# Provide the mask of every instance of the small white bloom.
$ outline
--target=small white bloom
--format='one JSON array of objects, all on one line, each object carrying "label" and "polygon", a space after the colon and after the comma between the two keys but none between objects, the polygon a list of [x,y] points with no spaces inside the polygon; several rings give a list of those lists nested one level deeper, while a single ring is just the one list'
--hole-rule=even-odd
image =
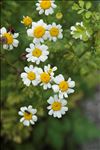
[{"label": "small white bloom", "polygon": [[54,73],[50,70],[48,72],[48,66],[44,66],[44,71],[40,68],[39,72],[40,76],[40,80],[41,82],[40,86],[43,86],[44,90],[48,89],[49,88],[50,89],[51,88],[51,84],[53,80],[54,76],[53,78]]},{"label": "small white bloom", "polygon": [[55,43],[58,37],[58,39],[62,39],[63,37],[63,33],[62,35],[63,30],[61,25],[59,24],[60,25],[56,25],[56,23],[52,23],[52,25],[48,25],[48,37],[51,42],[52,39]]},{"label": "small white bloom", "polygon": [[32,28],[28,29],[27,32],[28,36],[33,37],[34,38],[33,43],[38,43],[42,42],[43,44],[44,40],[48,39],[47,38],[47,30],[46,32],[47,28],[47,24],[44,23],[42,19],[40,21],[36,22],[32,22]]},{"label": "small white bloom", "polygon": [[48,73],[52,76],[54,76],[54,72],[58,69],[57,68],[56,66],[52,68],[50,64],[46,65],[48,66],[44,66],[44,71]]},{"label": "small white bloom", "polygon": [[26,106],[20,108],[20,112],[19,110],[18,114],[23,117],[20,119],[20,122],[24,122],[22,123],[26,126],[29,126],[30,124],[34,125],[37,120],[37,116],[35,115],[37,111],[37,109],[33,109],[33,108],[30,104],[27,108]]},{"label": "small white bloom", "polygon": [[47,46],[43,44],[44,45],[36,44],[31,43],[30,46],[30,48],[26,48],[26,52],[28,52],[27,56],[26,54],[27,60],[29,63],[30,61],[37,64],[37,65],[41,63],[39,62],[44,62],[48,59],[49,51],[47,50],[48,48],[48,46]]},{"label": "small white bloom", "polygon": [[57,83],[53,85],[52,88],[55,93],[59,93],[59,97],[61,98],[65,97],[66,98],[69,96],[67,95],[74,92],[74,89],[71,88],[75,87],[75,82],[70,79],[72,78],[67,79],[69,80],[67,81],[66,82],[63,76],[64,75],[59,74],[61,75],[59,75],[54,78],[54,82]]},{"label": "small white bloom", "polygon": [[26,86],[28,86],[32,83],[35,87],[36,86],[39,84],[40,81],[39,78],[38,69],[40,68],[34,67],[32,66],[34,65],[30,65],[28,68],[27,66],[24,68],[25,72],[21,73],[21,76],[22,80]]},{"label": "small white bloom", "polygon": [[44,13],[46,13],[44,14],[48,16],[50,13],[50,15],[54,13],[54,10],[57,6],[53,3],[56,1],[52,0],[38,0],[38,3],[36,3],[37,8],[35,9],[38,10],[40,15]]},{"label": "small white bloom", "polygon": [[18,47],[19,41],[16,39],[19,35],[19,33],[15,33],[13,34],[9,31],[8,33],[5,27],[2,27],[0,30],[0,35],[1,41],[3,44],[3,48],[5,49],[12,50],[14,46],[15,47]]},{"label": "small white bloom", "polygon": [[53,96],[55,97],[50,97],[47,102],[50,104],[47,108],[49,110],[48,114],[51,115],[53,115],[53,117],[61,118],[63,114],[64,115],[66,112],[67,110],[68,112],[68,107],[66,107],[67,101],[65,99],[61,99],[56,95]]}]

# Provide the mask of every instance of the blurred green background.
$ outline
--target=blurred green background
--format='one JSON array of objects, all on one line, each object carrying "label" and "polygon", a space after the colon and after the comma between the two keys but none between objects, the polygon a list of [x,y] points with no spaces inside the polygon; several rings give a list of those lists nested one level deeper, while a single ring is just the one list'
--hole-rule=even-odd
[{"label": "blurred green background", "polygon": [[[0,2],[1,8],[1,27],[7,27],[11,26],[15,28],[16,32],[20,33],[19,39],[20,43],[18,48],[17,48],[12,51],[8,51],[1,48],[0,58],[1,58],[1,120],[1,134],[2,150],[42,150],[46,149],[51,150],[76,150],[80,149],[81,144],[100,137],[100,130],[92,121],[88,120],[83,108],[82,105],[86,100],[89,96],[94,101],[95,88],[100,82],[100,43],[100,1],[89,1],[92,3],[91,12],[91,17],[86,18],[85,13],[77,13],[77,10],[73,10],[72,7],[76,2],[78,5],[78,1],[56,0],[57,7],[54,14],[48,17],[44,15],[39,15],[35,5],[36,0],[28,0],[24,1],[14,0],[4,0]],[[52,90],[47,91],[43,91],[42,87],[25,87],[21,81],[20,74],[25,66],[31,64],[26,61],[25,54],[25,48],[27,48],[32,41],[32,38],[29,38],[26,33],[26,29],[21,22],[22,18],[27,15],[32,17],[33,21],[37,21],[42,19],[48,24],[54,22],[63,26],[63,32],[64,38],[61,40],[58,39],[56,43],[47,41],[45,42],[49,47],[50,54],[48,60],[40,65],[42,67],[49,63],[54,66],[58,67],[56,74],[62,73],[66,79],[70,77],[76,82],[75,93],[69,96],[68,100],[68,104],[69,110],[66,114],[62,119],[56,119],[48,115],[46,110],[47,104],[46,100],[52,95],[53,95]],[[31,104],[34,107],[38,109],[38,122],[33,126],[28,127],[24,127],[23,124],[19,123],[20,117],[18,116],[18,112],[21,106],[27,106]],[[92,29],[93,33],[91,39],[86,42],[81,41],[73,39],[70,33],[70,27],[77,22],[81,22],[82,20]],[[62,13],[63,15],[61,19],[57,18],[57,13]],[[85,4],[88,1],[84,1]]]}]

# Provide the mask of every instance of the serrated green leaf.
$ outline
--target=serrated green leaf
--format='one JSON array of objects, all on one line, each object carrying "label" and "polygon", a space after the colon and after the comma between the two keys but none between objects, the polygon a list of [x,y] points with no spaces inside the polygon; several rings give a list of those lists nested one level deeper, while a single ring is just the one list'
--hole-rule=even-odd
[{"label": "serrated green leaf", "polygon": [[90,9],[92,5],[92,3],[91,2],[87,2],[86,5],[86,9]]},{"label": "serrated green leaf", "polygon": [[72,7],[73,10],[78,10],[80,7],[79,8],[78,4],[74,3]]},{"label": "serrated green leaf", "polygon": [[84,1],[79,1],[79,5],[82,9],[84,6]]},{"label": "serrated green leaf", "polygon": [[84,9],[82,9],[77,12],[79,14],[80,14],[84,12]]},{"label": "serrated green leaf", "polygon": [[91,17],[92,13],[93,12],[89,11],[85,13],[85,17],[88,19]]}]

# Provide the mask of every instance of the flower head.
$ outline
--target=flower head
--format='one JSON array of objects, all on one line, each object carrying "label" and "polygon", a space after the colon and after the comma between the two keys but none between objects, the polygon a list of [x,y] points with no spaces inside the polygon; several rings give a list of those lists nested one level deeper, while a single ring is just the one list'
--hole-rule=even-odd
[{"label": "flower head", "polygon": [[32,22],[32,28],[27,30],[28,37],[29,36],[34,38],[33,42],[35,43],[44,42],[45,39],[46,41],[47,37],[47,30],[46,32],[47,28],[47,25],[43,22],[42,18],[40,21],[36,22]]},{"label": "flower head", "polygon": [[28,107],[21,107],[19,112],[17,113],[21,116],[23,117],[20,119],[20,122],[24,122],[22,123],[26,126],[29,126],[30,124],[34,125],[37,120],[37,116],[35,115],[37,111],[35,108],[34,110],[30,104]]},{"label": "flower head", "polygon": [[44,62],[48,59],[49,51],[47,50],[48,48],[49,47],[43,44],[44,45],[36,44],[32,44],[34,43],[30,44],[30,48],[26,48],[26,52],[28,52],[28,54],[26,55],[28,63],[29,61],[34,62],[37,64],[37,65],[41,63],[39,62]]},{"label": "flower head", "polygon": [[79,38],[81,40],[86,41],[90,38],[90,34],[87,28],[84,26],[83,22],[79,22],[81,23],[77,22],[75,26],[71,26],[71,33],[73,37],[73,38],[78,39]]},{"label": "flower head", "polygon": [[48,36],[50,41],[53,40],[54,42],[58,39],[56,38],[61,39],[63,38],[62,30],[63,32],[62,27],[59,23],[59,25],[56,25],[56,23],[52,23],[52,25],[48,25]]},{"label": "flower head", "polygon": [[37,8],[35,9],[38,10],[40,15],[44,13],[45,13],[45,15],[49,16],[47,15],[55,13],[54,12],[54,10],[53,9],[57,7],[54,3],[54,0],[38,0],[38,3],[36,3]]},{"label": "flower head", "polygon": [[68,107],[64,106],[68,103],[67,102],[65,99],[61,99],[56,95],[53,96],[55,97],[50,97],[47,102],[50,104],[47,108],[49,110],[48,114],[51,115],[53,115],[53,117],[61,118],[63,114],[64,115],[66,112],[67,110],[68,112]]},{"label": "flower head", "polygon": [[56,65],[55,67],[51,67],[51,65],[49,63],[46,67],[45,65],[44,68],[45,72],[49,73],[51,76],[54,76],[54,73],[57,69]]},{"label": "flower head", "polygon": [[30,26],[32,23],[32,18],[28,16],[23,16],[23,20],[20,22],[26,26]]},{"label": "flower head", "polygon": [[19,41],[16,39],[19,35],[19,33],[16,33],[12,34],[12,32],[8,31],[10,32],[7,31],[5,27],[2,27],[0,30],[0,35],[1,41],[3,44],[3,48],[5,49],[12,50],[14,46],[15,47],[18,47]]},{"label": "flower head", "polygon": [[44,89],[50,88],[49,89],[51,88],[51,84],[53,80],[53,77],[54,73],[50,70],[48,70],[48,66],[44,66],[44,72],[41,68],[39,71],[41,84],[39,85],[43,86]]},{"label": "flower head", "polygon": [[66,82],[64,78],[61,74],[57,76],[54,78],[54,82],[57,83],[53,85],[52,88],[55,93],[59,93],[59,96],[60,98],[67,97],[69,96],[67,95],[74,92],[74,89],[71,89],[75,86],[75,82],[70,80],[72,79],[71,78],[67,79],[69,80],[67,81]]},{"label": "flower head", "polygon": [[37,67],[33,67],[33,65],[30,65],[28,68],[27,66],[24,68],[25,72],[21,73],[21,76],[22,80],[26,86],[28,86],[32,83],[35,87],[36,86],[39,84],[40,80],[39,79],[38,68]]}]

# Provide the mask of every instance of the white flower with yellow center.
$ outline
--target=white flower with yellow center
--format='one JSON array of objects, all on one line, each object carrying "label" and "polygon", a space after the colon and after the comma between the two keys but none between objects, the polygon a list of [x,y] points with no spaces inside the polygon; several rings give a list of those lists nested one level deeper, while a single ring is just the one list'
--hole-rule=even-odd
[{"label": "white flower with yellow center", "polygon": [[12,50],[14,46],[15,47],[18,47],[19,41],[16,39],[19,35],[19,33],[16,33],[12,34],[11,32],[7,32],[6,28],[4,27],[3,26],[0,30],[0,35],[1,41],[3,44],[3,48],[5,49]]},{"label": "white flower with yellow center", "polygon": [[50,89],[51,88],[51,84],[53,80],[53,76],[50,71],[49,73],[46,67],[45,69],[46,65],[44,68],[44,72],[40,67],[39,73],[40,75],[40,79],[41,83],[40,86],[43,86],[44,91],[45,90],[49,88]]},{"label": "white flower with yellow center", "polygon": [[26,26],[28,26],[32,25],[32,18],[28,16],[23,16],[23,20],[20,22]]},{"label": "white flower with yellow center", "polygon": [[49,51],[47,50],[48,48],[49,47],[43,44],[44,45],[36,44],[32,44],[34,43],[30,44],[30,48],[26,48],[26,52],[28,52],[27,56],[26,54],[27,60],[29,63],[30,61],[37,64],[37,65],[41,63],[39,62],[44,62],[48,59]]},{"label": "white flower with yellow center", "polygon": [[42,18],[40,21],[36,22],[32,22],[32,28],[27,30],[28,37],[29,36],[34,38],[33,43],[38,43],[42,42],[43,44],[44,40],[48,39],[47,38],[47,30],[46,32],[47,28],[47,25],[43,22]]},{"label": "white flower with yellow center", "polygon": [[61,99],[56,95],[53,96],[55,97],[50,97],[47,102],[50,104],[47,108],[49,110],[48,114],[51,115],[53,115],[53,117],[61,118],[63,114],[64,115],[66,112],[67,110],[68,112],[68,107],[66,107],[67,101],[65,99]]},{"label": "white flower with yellow center", "polygon": [[63,33],[62,27],[59,23],[59,25],[56,25],[56,23],[52,23],[52,25],[48,25],[48,37],[51,42],[52,39],[55,43],[57,39],[62,39],[63,37],[62,31]]},{"label": "white flower with yellow center", "polygon": [[65,97],[66,98],[69,96],[67,95],[74,92],[74,89],[71,88],[75,87],[75,82],[70,79],[72,78],[67,79],[69,80],[67,81],[66,82],[63,76],[64,75],[59,74],[61,75],[59,75],[54,78],[54,82],[57,83],[53,85],[52,88],[55,93],[58,93],[59,91],[59,97],[61,98]]},{"label": "white flower with yellow center", "polygon": [[28,86],[32,83],[35,87],[36,86],[38,85],[40,81],[39,78],[39,73],[38,75],[39,70],[38,69],[40,68],[34,67],[32,66],[34,65],[30,65],[28,68],[27,66],[24,68],[25,72],[21,73],[21,76],[22,80],[26,86]]},{"label": "white flower with yellow center", "polygon": [[58,69],[57,68],[56,66],[52,68],[50,64],[46,65],[48,66],[44,66],[44,71],[50,74],[50,76],[54,77],[52,76],[54,76],[54,72]]},{"label": "white flower with yellow center", "polygon": [[34,109],[33,108],[30,104],[27,108],[26,106],[20,108],[20,112],[19,110],[18,114],[23,117],[20,119],[20,122],[24,122],[23,123],[25,126],[29,126],[30,124],[34,125],[37,120],[37,116],[35,115],[37,111],[38,110]]},{"label": "white flower with yellow center", "polygon": [[46,13],[44,14],[48,16],[50,13],[50,15],[54,13],[54,12],[53,8],[54,10],[57,6],[53,3],[56,1],[52,0],[38,0],[38,3],[36,3],[37,8],[35,9],[38,10],[40,15],[44,13]]}]

